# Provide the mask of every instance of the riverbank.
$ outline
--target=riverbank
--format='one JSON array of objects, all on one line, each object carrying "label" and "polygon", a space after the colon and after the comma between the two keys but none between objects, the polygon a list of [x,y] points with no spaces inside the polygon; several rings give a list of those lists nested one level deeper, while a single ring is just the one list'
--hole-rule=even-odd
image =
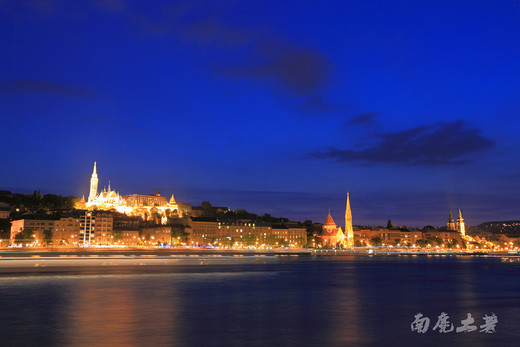
[{"label": "riverbank", "polygon": [[93,248],[0,248],[0,262],[2,258],[11,257],[71,257],[94,256],[212,256],[288,256],[292,255],[305,256],[325,256],[348,255],[473,255],[495,255],[500,256],[515,255],[519,255],[518,252],[461,250],[455,251],[432,249],[407,249],[385,248],[372,248],[358,247],[351,249],[285,249],[281,248],[275,249],[221,249],[191,248]]}]

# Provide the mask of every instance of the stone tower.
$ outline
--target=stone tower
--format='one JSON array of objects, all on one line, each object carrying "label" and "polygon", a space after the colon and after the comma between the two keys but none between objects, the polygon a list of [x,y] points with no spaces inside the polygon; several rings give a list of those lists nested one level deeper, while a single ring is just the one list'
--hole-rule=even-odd
[{"label": "stone tower", "polygon": [[449,230],[453,230],[453,231],[457,230],[454,219],[453,220],[452,214],[450,209],[449,217],[447,225],[447,229]]},{"label": "stone tower", "polygon": [[346,202],[345,221],[345,235],[347,238],[348,247],[353,247],[354,245],[354,238],[352,221],[352,217],[349,198],[349,193],[347,192]]},{"label": "stone tower", "polygon": [[457,230],[464,238],[465,234],[465,225],[464,220],[462,217],[461,211],[459,207],[459,215],[457,221]]},{"label": "stone tower", "polygon": [[94,162],[94,166],[93,171],[91,178],[90,185],[90,193],[88,198],[88,202],[92,202],[96,197],[97,195],[98,183],[98,179],[96,166],[96,162]]}]

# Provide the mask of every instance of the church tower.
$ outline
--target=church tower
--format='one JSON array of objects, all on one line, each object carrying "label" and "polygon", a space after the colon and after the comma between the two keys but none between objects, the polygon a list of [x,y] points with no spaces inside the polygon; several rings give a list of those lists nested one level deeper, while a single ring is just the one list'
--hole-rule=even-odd
[{"label": "church tower", "polygon": [[323,231],[328,234],[334,233],[333,232],[335,228],[336,230],[336,224],[333,219],[330,213],[330,209],[329,208],[329,212],[323,225]]},{"label": "church tower", "polygon": [[449,230],[453,230],[453,231],[457,230],[454,219],[453,220],[452,214],[450,209],[449,217],[447,225],[447,229]]},{"label": "church tower", "polygon": [[460,207],[459,209],[459,216],[457,220],[457,230],[464,238],[465,234],[465,225],[464,220],[462,217]]},{"label": "church tower", "polygon": [[346,204],[345,219],[345,235],[347,238],[348,247],[353,247],[354,245],[354,238],[352,221],[352,217],[349,198],[349,193],[347,192]]},{"label": "church tower", "polygon": [[94,166],[93,171],[90,182],[90,193],[88,198],[88,202],[92,202],[97,196],[98,183],[98,179],[96,166],[96,162],[94,162]]}]

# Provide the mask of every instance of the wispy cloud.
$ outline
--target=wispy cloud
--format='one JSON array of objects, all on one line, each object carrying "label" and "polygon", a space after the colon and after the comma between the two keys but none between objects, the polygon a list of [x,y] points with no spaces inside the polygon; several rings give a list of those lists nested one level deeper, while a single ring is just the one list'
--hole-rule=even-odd
[{"label": "wispy cloud", "polygon": [[310,154],[309,158],[326,159],[333,159],[340,162],[360,162],[370,164],[377,164],[384,163],[411,166],[434,166],[460,164],[470,162],[469,155],[485,150],[494,146],[494,142],[482,136],[480,130],[468,127],[464,121],[456,121],[448,123],[439,123],[431,125],[420,126],[410,129],[376,135],[377,143],[367,148],[358,150],[352,149],[343,150],[332,147],[324,152],[315,152]]},{"label": "wispy cloud", "polygon": [[146,12],[125,8],[124,13],[144,32],[154,35],[170,36],[186,44],[193,44],[206,49],[217,49],[219,56],[224,57],[220,61],[214,57],[209,64],[219,76],[257,81],[273,86],[273,92],[277,95],[283,94],[293,99],[295,107],[306,112],[332,112],[344,106],[328,102],[325,96],[332,83],[333,65],[325,54],[315,47],[291,41],[279,33],[263,28],[232,25],[222,19],[234,9],[224,3],[218,2],[204,5],[190,2],[181,2],[174,5],[165,6],[156,11]]},{"label": "wispy cloud", "polygon": [[349,126],[358,126],[356,125],[367,127],[374,127],[376,124],[375,119],[376,113],[374,112],[370,112],[368,113],[363,113],[353,117],[348,120],[347,120],[346,124]]},{"label": "wispy cloud", "polygon": [[56,83],[51,81],[35,80],[12,80],[8,81],[0,81],[0,93],[9,93],[32,94],[49,94],[67,97],[90,97],[95,95],[94,91],[88,89],[76,87],[64,84]]}]

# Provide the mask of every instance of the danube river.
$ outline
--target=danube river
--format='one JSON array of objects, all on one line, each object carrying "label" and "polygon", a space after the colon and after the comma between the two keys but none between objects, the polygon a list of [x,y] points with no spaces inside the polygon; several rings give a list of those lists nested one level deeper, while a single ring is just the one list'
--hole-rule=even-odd
[{"label": "danube river", "polygon": [[[497,257],[453,256],[335,256],[324,257],[302,256],[233,257],[201,257],[180,257],[173,262],[157,264],[145,263],[122,263],[115,259],[111,263],[53,267],[47,263],[47,272],[25,272],[23,268],[0,275],[0,303],[1,345],[90,346],[172,345],[179,346],[350,346],[373,345],[396,346],[402,345],[419,346],[460,345],[477,346],[516,345],[520,339],[518,324],[520,320],[520,263]],[[449,315],[447,330],[452,322],[455,330],[470,312],[475,321],[476,331],[464,333],[450,332],[442,334],[433,329],[442,311]],[[412,331],[411,325],[417,312],[430,319],[428,330],[423,334]],[[494,315],[499,320],[494,326],[496,333],[480,332],[484,316]],[[86,261],[78,258],[76,265]]]}]

